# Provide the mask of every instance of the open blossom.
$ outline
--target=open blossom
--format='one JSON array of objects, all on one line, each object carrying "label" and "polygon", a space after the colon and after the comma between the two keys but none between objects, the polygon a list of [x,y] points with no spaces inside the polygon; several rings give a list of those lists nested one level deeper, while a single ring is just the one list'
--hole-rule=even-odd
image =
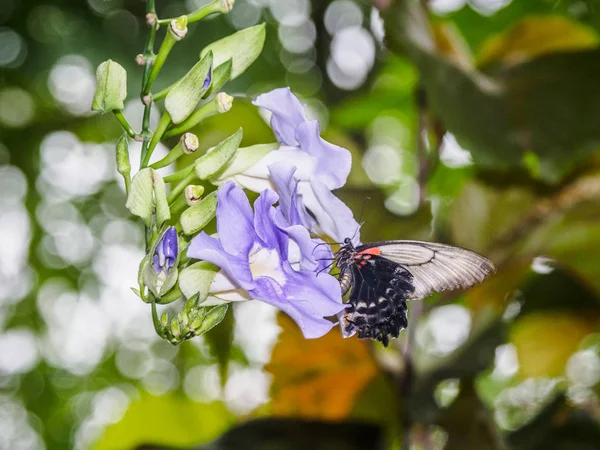
[{"label": "open blossom", "polygon": [[236,182],[246,188],[258,192],[268,188],[274,189],[280,194],[280,203],[284,197],[295,196],[294,206],[299,219],[305,226],[315,233],[323,233],[340,242],[347,237],[354,237],[355,245],[359,239],[357,231],[359,227],[350,209],[330,191],[343,187],[349,174],[351,166],[351,156],[349,151],[326,141],[320,137],[320,128],[318,120],[308,120],[303,106],[288,88],[280,88],[257,97],[254,104],[271,112],[271,125],[281,148],[269,153],[252,166],[232,177]]},{"label": "open blossom", "polygon": [[315,338],[324,335],[334,324],[324,318],[335,315],[344,309],[338,281],[326,272],[317,275],[317,271],[323,268],[326,262],[320,261],[324,252],[330,259],[331,253],[327,246],[317,246],[320,241],[311,238],[307,230],[300,225],[288,222],[279,208],[272,206],[278,201],[278,194],[268,189],[262,192],[254,205],[254,213],[243,190],[233,182],[227,182],[218,190],[217,224],[218,238],[212,237],[203,232],[193,239],[187,251],[188,256],[208,261],[221,268],[212,285],[211,291],[213,295],[228,301],[255,299],[272,305],[282,310],[295,320],[307,338]]}]

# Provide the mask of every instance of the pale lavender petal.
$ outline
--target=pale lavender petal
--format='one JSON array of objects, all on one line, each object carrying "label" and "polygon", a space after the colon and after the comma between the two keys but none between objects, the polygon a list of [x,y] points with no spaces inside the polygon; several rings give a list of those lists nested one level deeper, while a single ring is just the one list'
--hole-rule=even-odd
[{"label": "pale lavender petal", "polygon": [[297,146],[298,142],[296,139],[296,127],[301,123],[307,120],[304,108],[298,99],[291,91],[289,87],[272,90],[273,91],[260,95],[254,100],[253,104],[268,110],[272,112],[271,122],[271,126],[279,142],[291,146]]},{"label": "pale lavender petal", "polygon": [[316,159],[315,170],[312,179],[316,179],[324,183],[330,190],[339,188],[344,185],[349,174],[351,166],[351,155],[349,151],[343,148],[328,142],[320,137],[320,129],[318,121],[314,120],[299,124],[296,131],[296,135],[300,148],[311,155]]},{"label": "pale lavender petal", "polygon": [[301,182],[298,188],[304,203],[316,219],[319,230],[312,230],[317,232],[321,231],[338,242],[342,242],[346,238],[351,238],[353,243],[357,245],[360,241],[359,225],[354,218],[351,210],[327,188],[324,184],[313,180],[310,184],[306,182]]},{"label": "pale lavender petal", "polygon": [[316,223],[313,217],[307,211],[303,203],[299,201],[297,190],[298,182],[294,176],[297,170],[296,166],[292,165],[288,162],[281,161],[269,165],[270,174],[279,195],[279,209],[287,222],[291,225],[302,225],[309,230],[314,228]]},{"label": "pale lavender petal", "polygon": [[[329,308],[325,311],[320,310],[322,299],[314,297],[314,292],[303,291],[301,287],[294,286],[290,291],[294,294],[300,294],[302,297],[293,297],[289,292],[285,292],[279,284],[272,279],[267,277],[261,277],[256,280],[256,288],[250,292],[252,296],[274,306],[288,314],[298,325],[306,338],[317,338],[322,336],[328,332],[335,324],[322,317],[336,314],[343,306],[340,301],[340,307],[333,308],[329,307],[329,302],[325,298],[325,305]],[[334,278],[338,291],[339,293],[339,286]],[[314,277],[314,273],[309,274]],[[286,282],[286,291],[288,287]]]},{"label": "pale lavender petal", "polygon": [[200,232],[191,242],[186,253],[189,257],[210,262],[221,268],[229,278],[239,286],[246,290],[252,289],[254,286],[253,279],[249,264],[248,256],[247,252],[240,255],[232,255],[225,251],[220,240],[209,236],[204,232]]},{"label": "pale lavender petal", "polygon": [[233,182],[230,181],[222,185],[217,192],[218,203],[217,210],[217,227],[219,238],[225,251],[230,254],[235,255],[243,253],[246,257],[257,238],[254,228],[253,221],[253,213],[249,202],[243,190]]},{"label": "pale lavender petal", "polygon": [[278,200],[277,194],[271,190],[264,190],[254,204],[254,225],[256,233],[261,241],[261,246],[271,249],[276,249],[281,258],[287,259],[287,241],[286,237],[276,226],[274,222],[275,209],[272,205]]},{"label": "pale lavender petal", "polygon": [[313,257],[317,263],[317,266],[313,269],[318,273],[321,271],[325,271],[325,268],[330,267],[333,261],[334,255],[329,244],[320,239],[312,239],[313,248],[312,253]]}]

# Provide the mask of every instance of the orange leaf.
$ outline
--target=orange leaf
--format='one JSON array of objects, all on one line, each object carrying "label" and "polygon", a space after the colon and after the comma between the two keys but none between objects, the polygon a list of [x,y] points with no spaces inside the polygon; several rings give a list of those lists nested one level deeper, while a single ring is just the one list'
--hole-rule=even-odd
[{"label": "orange leaf", "polygon": [[374,377],[377,372],[377,367],[367,348],[367,343],[354,338],[346,339],[335,329],[322,338],[314,340],[304,338],[300,330],[294,322],[285,315],[280,314],[278,321],[283,330],[280,338],[274,349],[271,360],[265,369],[274,376],[271,392],[273,413],[277,415],[329,420],[341,419],[349,415],[359,394]]}]

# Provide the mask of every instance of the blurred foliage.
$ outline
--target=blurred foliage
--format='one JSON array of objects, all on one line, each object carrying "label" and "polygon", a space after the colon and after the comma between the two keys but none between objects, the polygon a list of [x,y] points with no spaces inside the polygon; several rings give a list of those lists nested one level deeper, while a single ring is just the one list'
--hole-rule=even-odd
[{"label": "blurred foliage", "polygon": [[[232,15],[190,25],[188,37],[174,48],[156,88],[161,90],[190,69],[202,48],[240,28],[266,21],[267,45],[255,65],[223,88],[237,99],[227,116],[207,120],[194,129],[204,150],[244,127],[243,146],[275,141],[269,127],[248,100],[273,87],[288,85],[306,100],[311,116],[320,118],[325,138],[352,151],[354,164],[347,186],[338,193],[364,221],[361,240],[424,239],[446,242],[476,250],[494,260],[499,273],[469,291],[444,293],[410,306],[409,326],[387,351],[369,342],[341,338],[336,328],[319,340],[306,340],[288,318],[256,305],[237,305],[222,324],[206,336],[175,348],[154,338],[149,309],[130,293],[143,238],[124,208],[124,194],[115,181],[111,152],[121,130],[112,116],[89,113],[95,66],[109,58],[127,68],[129,93],[139,92],[141,70],[134,61],[146,37],[143,0],[56,1],[5,0],[0,9],[0,250],[0,448],[133,448],[144,444],[183,448],[374,448],[461,449],[567,450],[600,448],[600,103],[599,62],[600,4],[596,0],[428,1],[395,0],[299,1],[238,1]],[[193,1],[157,0],[158,17],[177,17],[199,4]],[[124,111],[135,127],[140,126],[133,102]]]}]

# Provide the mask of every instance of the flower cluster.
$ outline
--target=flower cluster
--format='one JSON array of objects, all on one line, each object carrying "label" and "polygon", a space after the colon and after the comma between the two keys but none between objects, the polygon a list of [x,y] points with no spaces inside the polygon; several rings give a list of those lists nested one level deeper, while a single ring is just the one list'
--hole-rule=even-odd
[{"label": "flower cluster", "polygon": [[[324,317],[335,315],[344,309],[337,279],[323,272],[334,256],[323,240],[310,235],[326,235],[338,241],[353,236],[356,241],[358,226],[349,208],[330,191],[344,185],[350,169],[351,159],[348,151],[325,141],[319,136],[319,121],[307,119],[303,106],[287,87],[259,96],[254,103],[272,112],[271,125],[281,147],[269,153],[249,168],[230,177],[235,183],[227,180],[218,190],[217,224],[218,238],[210,237],[203,232],[193,239],[187,252],[189,257],[212,262],[221,269],[214,279],[209,292],[216,298],[226,301],[256,299],[276,306],[294,319],[308,338],[320,337],[332,328],[333,323]],[[240,186],[260,193],[252,211],[249,201]]]}]

